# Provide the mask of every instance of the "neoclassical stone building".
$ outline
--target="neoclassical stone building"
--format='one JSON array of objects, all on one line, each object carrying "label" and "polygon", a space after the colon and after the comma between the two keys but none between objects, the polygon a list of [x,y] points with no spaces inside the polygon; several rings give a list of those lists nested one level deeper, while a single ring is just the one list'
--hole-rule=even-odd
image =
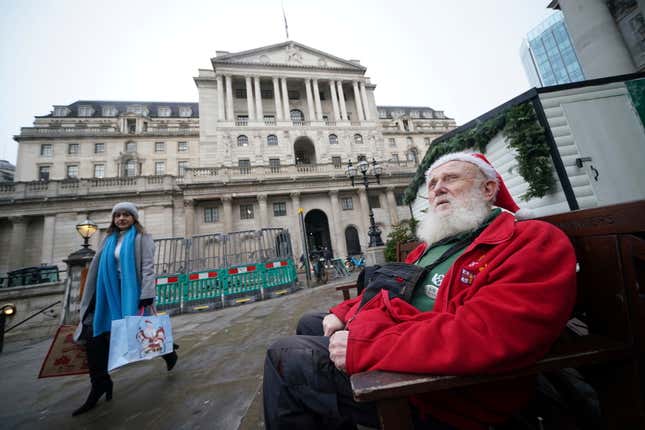
[{"label": "neoclassical stone building", "polygon": [[[199,92],[199,103],[104,101],[78,101],[70,105],[55,105],[51,113],[35,117],[34,126],[21,129],[15,183],[0,184],[0,274],[19,267],[42,264],[58,264],[81,243],[73,226],[88,217],[101,227],[91,242],[96,246],[109,222],[110,208],[118,201],[131,200],[141,208],[141,220],[155,238],[182,237],[272,227],[289,228],[296,256],[302,252],[301,230],[297,210],[303,207],[309,243],[313,246],[329,246],[337,257],[361,251],[367,246],[370,204],[385,238],[392,225],[410,217],[409,207],[403,204],[402,193],[414,173],[419,157],[434,138],[455,127],[454,120],[429,107],[376,106],[374,85],[358,60],[345,60],[295,42],[291,41],[238,53],[218,52],[212,60],[212,69],[200,69],[194,80]],[[378,162],[383,170],[379,184],[352,187],[346,173],[347,163],[363,159]]]}]

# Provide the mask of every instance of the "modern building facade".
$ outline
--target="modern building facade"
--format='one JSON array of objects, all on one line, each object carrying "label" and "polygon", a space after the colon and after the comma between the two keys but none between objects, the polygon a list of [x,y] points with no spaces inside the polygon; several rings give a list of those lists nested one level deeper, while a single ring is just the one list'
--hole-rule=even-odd
[{"label": "modern building facade", "polygon": [[527,38],[523,41],[520,52],[524,68],[530,83],[534,87],[540,87],[575,82],[584,80],[584,75],[571,41],[565,24],[563,14],[556,10],[553,14],[528,33]]},{"label": "modern building facade", "polygon": [[592,79],[633,73],[645,70],[645,0],[552,0],[548,7],[561,10],[584,75],[586,79]]},{"label": "modern building facade", "polygon": [[[291,233],[295,255],[303,251],[298,211],[302,207],[310,247],[329,246],[336,257],[363,251],[367,244],[370,206],[385,238],[392,225],[410,217],[409,207],[403,204],[402,193],[414,173],[420,155],[432,140],[455,127],[454,120],[428,107],[377,107],[374,86],[359,60],[345,60],[292,41],[237,53],[218,51],[210,69],[200,69],[194,80],[199,94],[199,103],[104,101],[78,101],[69,105],[55,106],[50,114],[36,117],[33,127],[24,127],[16,138],[19,143],[16,183],[0,186],[0,273],[19,267],[42,264],[58,264],[80,244],[73,225],[89,216],[101,229],[91,240],[97,245],[109,223],[110,209],[117,201],[130,200],[140,207],[141,220],[155,238],[193,236],[272,227],[286,227]],[[377,161],[383,168],[379,184],[370,184],[369,190],[352,186],[346,174],[347,163],[362,160]]]}]

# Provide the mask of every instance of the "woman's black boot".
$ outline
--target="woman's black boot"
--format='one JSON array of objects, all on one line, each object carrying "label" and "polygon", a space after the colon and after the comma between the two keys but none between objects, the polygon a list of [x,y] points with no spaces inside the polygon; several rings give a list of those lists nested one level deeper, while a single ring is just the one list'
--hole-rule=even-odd
[{"label": "woman's black boot", "polygon": [[173,343],[173,350],[171,353],[165,354],[161,356],[164,360],[166,362],[167,370],[167,371],[171,371],[174,367],[178,359],[178,355],[177,355],[176,351],[179,347],[179,345]]},{"label": "woman's black boot", "polygon": [[72,416],[77,416],[93,409],[104,393],[108,402],[112,399],[113,385],[112,381],[107,371],[109,348],[109,335],[105,333],[89,339],[86,347],[89,372],[91,383],[91,390],[84,404],[73,412]]}]

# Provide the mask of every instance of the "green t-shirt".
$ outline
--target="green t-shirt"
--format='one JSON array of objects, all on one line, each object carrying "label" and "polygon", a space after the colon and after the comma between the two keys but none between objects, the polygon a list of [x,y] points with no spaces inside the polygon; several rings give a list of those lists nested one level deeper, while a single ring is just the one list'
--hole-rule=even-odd
[{"label": "green t-shirt", "polygon": [[494,209],[484,222],[481,228],[473,232],[466,232],[444,239],[428,249],[416,264],[422,266],[429,266],[442,256],[445,252],[459,242],[463,245],[444,261],[432,269],[423,281],[418,285],[413,293],[410,304],[424,313],[433,309],[438,291],[442,281],[449,268],[454,262],[472,242],[477,236],[479,232],[501,213],[501,209]]}]

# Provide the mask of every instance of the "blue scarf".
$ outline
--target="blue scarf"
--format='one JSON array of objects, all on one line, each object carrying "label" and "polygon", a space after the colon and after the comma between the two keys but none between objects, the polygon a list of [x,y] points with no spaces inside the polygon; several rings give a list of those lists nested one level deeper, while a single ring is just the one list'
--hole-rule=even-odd
[{"label": "blue scarf", "polygon": [[117,261],[114,255],[119,236],[119,232],[115,232],[107,238],[100,257],[96,287],[95,304],[95,311],[93,321],[93,335],[97,336],[102,333],[111,331],[111,321],[137,314],[140,295],[140,287],[135,264],[135,239],[138,231],[132,225],[122,239],[119,258],[120,268],[120,278],[117,269]]}]

